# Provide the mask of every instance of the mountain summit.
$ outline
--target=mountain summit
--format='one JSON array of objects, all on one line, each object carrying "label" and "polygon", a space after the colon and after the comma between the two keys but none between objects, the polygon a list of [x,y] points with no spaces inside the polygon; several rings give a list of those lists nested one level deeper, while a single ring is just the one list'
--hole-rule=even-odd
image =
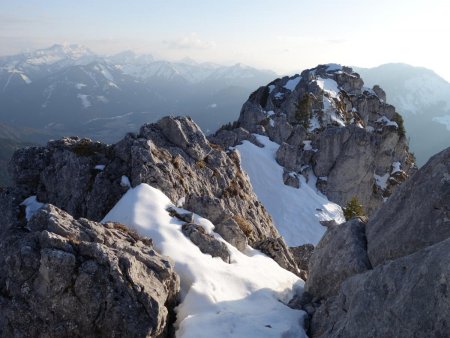
[{"label": "mountain summit", "polygon": [[395,107],[386,103],[386,94],[378,85],[371,88],[365,87],[362,78],[350,68],[334,64],[330,64],[303,71],[300,75],[278,79],[252,93],[242,108],[239,119],[234,123],[224,127],[211,138],[214,142],[227,146],[234,146],[246,137],[243,131],[265,135],[279,145],[276,154],[277,162],[286,169],[286,184],[298,185],[296,177],[303,174],[306,178],[310,173],[317,177],[317,187],[334,202],[344,207],[354,196],[360,201],[368,214],[372,214],[390,195],[398,184],[405,180],[415,169],[414,159],[408,148],[402,117],[396,112]]}]

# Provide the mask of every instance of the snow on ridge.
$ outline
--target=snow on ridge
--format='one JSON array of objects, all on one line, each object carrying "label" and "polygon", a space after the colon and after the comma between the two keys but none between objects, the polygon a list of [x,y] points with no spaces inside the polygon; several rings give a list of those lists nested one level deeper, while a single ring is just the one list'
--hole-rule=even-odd
[{"label": "snow on ridge", "polygon": [[327,93],[332,97],[336,99],[340,90],[336,81],[332,79],[318,77],[316,80],[317,85],[326,93]]},{"label": "snow on ridge", "polygon": [[299,75],[297,75],[292,78],[291,77],[283,87],[291,91],[295,90],[296,86],[297,86],[301,79],[301,76]]},{"label": "snow on ridge", "polygon": [[308,243],[317,244],[323,235],[326,229],[320,222],[334,219],[340,224],[345,221],[342,210],[338,205],[331,202],[317,190],[315,185],[316,179],[311,173],[308,181],[300,174],[301,187],[297,189],[284,184],[282,179],[283,169],[275,160],[275,155],[279,145],[271,141],[267,137],[254,134],[264,148],[260,148],[247,141],[235,148],[241,153],[241,165],[248,175],[253,188],[257,196],[271,215],[278,230],[289,246],[296,246]]},{"label": "snow on ridge", "polygon": [[26,207],[25,211],[25,215],[28,222],[32,217],[39,209],[43,207],[44,203],[41,203],[37,201],[37,197],[35,195],[27,198],[20,204]]},{"label": "snow on ridge", "polygon": [[381,123],[386,126],[393,126],[397,128],[398,128],[398,124],[396,122],[392,121],[385,116],[383,116],[376,120],[377,123]]},{"label": "snow on ridge", "polygon": [[300,324],[303,320],[304,312],[292,309],[284,305],[292,296],[295,289],[301,292],[304,283],[298,277],[283,269],[271,259],[248,246],[244,255],[213,232],[214,224],[194,214],[194,222],[203,226],[205,230],[227,246],[231,256],[231,264],[226,263],[219,258],[204,254],[181,231],[182,222],[170,216],[166,210],[169,206],[183,213],[188,211],[176,207],[163,192],[146,184],[141,184],[128,191],[102,221],[115,221],[128,225],[140,233],[152,238],[155,248],[164,255],[169,256],[175,263],[174,267],[181,280],[180,304],[177,308],[176,336],[180,338],[239,337],[293,337],[306,338],[306,334]]},{"label": "snow on ridge", "polygon": [[326,65],[327,67],[326,72],[329,73],[327,72],[332,72],[341,71],[343,69],[341,65],[340,64],[330,63]]}]

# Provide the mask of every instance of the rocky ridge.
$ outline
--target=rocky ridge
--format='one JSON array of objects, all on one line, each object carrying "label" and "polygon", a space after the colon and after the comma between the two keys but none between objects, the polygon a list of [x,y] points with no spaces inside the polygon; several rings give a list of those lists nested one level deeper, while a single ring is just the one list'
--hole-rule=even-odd
[{"label": "rocky ridge", "polygon": [[226,148],[237,144],[244,140],[255,141],[251,133],[266,135],[273,141],[280,144],[277,154],[277,162],[287,170],[284,176],[285,183],[295,187],[300,186],[296,175],[305,174],[309,169],[318,177],[317,186],[330,200],[344,206],[355,195],[362,204],[370,216],[415,169],[413,154],[409,153],[401,117],[392,105],[386,104],[386,95],[380,87],[366,88],[361,77],[350,68],[336,65],[322,65],[315,68],[303,71],[300,75],[278,79],[252,93],[242,108],[238,121],[221,128],[210,140]]},{"label": "rocky ridge", "polygon": [[[0,282],[0,300],[3,310],[0,325],[9,335],[17,336],[19,331],[31,336],[43,331],[49,336],[140,336],[157,337],[171,335],[174,308],[178,299],[179,280],[169,259],[161,256],[153,248],[151,239],[142,238],[125,226],[117,223],[98,224],[129,188],[146,183],[160,190],[179,206],[210,219],[215,225],[215,231],[239,250],[245,250],[247,243],[265,253],[283,267],[305,278],[305,272],[300,270],[289,249],[275,227],[270,216],[254,194],[246,174],[241,170],[238,151],[226,151],[209,141],[193,121],[185,117],[166,117],[156,123],[143,125],[138,134],[129,134],[117,144],[109,145],[75,137],[69,137],[49,142],[46,147],[30,147],[19,150],[14,154],[9,167],[15,185],[1,192],[0,204],[5,212],[0,241],[2,272]],[[204,253],[220,258],[226,263],[230,263],[230,253],[225,245],[206,232],[203,227],[194,223],[193,214],[180,214],[174,209],[168,209],[166,213],[183,221],[182,233]],[[33,195],[44,206],[30,220],[22,201]],[[113,317],[114,323],[106,322]]]},{"label": "rocky ridge", "polygon": [[197,125],[188,117],[165,117],[156,123],[143,125],[138,134],[129,134],[116,144],[110,145],[74,137],[49,142],[47,147],[29,147],[16,152],[10,163],[10,171],[15,183],[15,188],[24,198],[34,194],[41,203],[50,203],[66,211],[74,217],[84,217],[99,222],[128,189],[145,182],[159,189],[180,206],[208,219],[216,225],[215,231],[231,244],[243,251],[248,243],[274,258],[285,268],[298,274],[298,267],[274,225],[270,216],[254,194],[246,174],[242,171],[238,152],[234,151],[225,152],[221,147],[208,141]]},{"label": "rocky ridge", "polygon": [[309,265],[310,276],[305,285],[305,292],[298,304],[312,315],[310,337],[412,337],[419,336],[448,337],[450,330],[450,297],[448,291],[450,287],[449,253],[450,245],[450,147],[434,156],[392,195],[389,199],[368,222],[356,219],[329,228],[312,255]]}]

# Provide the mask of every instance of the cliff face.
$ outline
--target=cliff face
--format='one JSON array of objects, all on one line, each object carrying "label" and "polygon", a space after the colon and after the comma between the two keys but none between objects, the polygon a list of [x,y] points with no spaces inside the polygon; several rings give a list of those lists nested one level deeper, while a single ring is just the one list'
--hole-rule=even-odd
[{"label": "cliff face", "polygon": [[420,336],[447,337],[450,331],[450,310],[449,303],[450,273],[449,267],[450,261],[450,147],[433,157],[405,183],[401,185],[369,221],[354,219],[329,229],[316,248],[311,258],[309,267],[310,277],[306,282],[302,305],[312,316],[310,337],[360,337],[368,334],[372,337],[407,337]]},{"label": "cliff face", "polygon": [[334,65],[323,65],[303,72],[299,75],[278,79],[254,92],[243,106],[238,121],[219,130],[210,140],[228,147],[250,137],[246,132],[267,135],[271,140],[280,144],[276,159],[288,172],[303,173],[310,169],[318,178],[317,186],[332,201],[344,206],[355,195],[363,205],[367,213],[372,214],[395,189],[403,181],[415,170],[413,154],[409,153],[401,116],[395,111],[395,107],[386,103],[386,95],[382,89],[377,86],[371,89],[363,86],[363,80],[351,68]]}]

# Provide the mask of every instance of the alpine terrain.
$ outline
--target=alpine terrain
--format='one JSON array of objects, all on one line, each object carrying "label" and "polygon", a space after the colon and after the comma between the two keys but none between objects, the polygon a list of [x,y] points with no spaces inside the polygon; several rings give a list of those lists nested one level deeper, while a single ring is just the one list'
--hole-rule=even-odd
[{"label": "alpine terrain", "polygon": [[[243,105],[238,118],[208,135],[188,116],[165,116],[110,144],[72,135],[49,141],[45,146],[31,146],[16,150],[8,166],[13,184],[0,191],[0,207],[3,213],[0,224],[0,336],[5,337],[301,337],[450,337],[450,148],[440,151],[418,170],[409,146],[401,114],[385,100],[387,95],[380,86],[366,87],[360,75],[350,68],[329,63],[269,82],[255,90]],[[127,53],[116,56],[113,63],[81,62],[96,56],[84,50],[73,49],[73,65],[53,70],[42,81],[73,71],[83,75],[72,85],[96,83],[104,90],[98,96],[120,91],[154,68],[134,68],[139,59]],[[10,80],[34,83],[41,81],[17,67]],[[74,96],[87,110],[103,103],[96,97]],[[43,115],[40,123],[64,123]]]}]

